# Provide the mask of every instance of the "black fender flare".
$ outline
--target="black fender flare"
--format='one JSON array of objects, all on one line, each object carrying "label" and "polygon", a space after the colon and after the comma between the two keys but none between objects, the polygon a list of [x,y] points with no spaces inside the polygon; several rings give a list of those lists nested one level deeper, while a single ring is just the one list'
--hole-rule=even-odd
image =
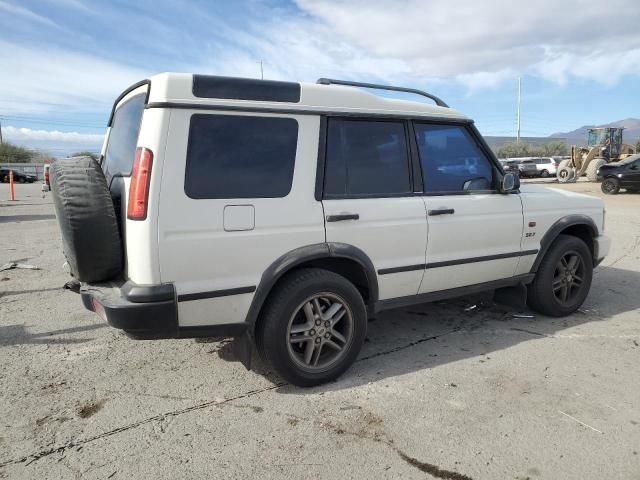
[{"label": "black fender flare", "polygon": [[540,249],[531,269],[531,273],[535,273],[551,245],[562,232],[569,227],[579,225],[588,227],[591,233],[592,239],[598,236],[598,229],[595,223],[591,217],[585,215],[575,214],[568,215],[556,221],[547,231],[544,235],[540,243]]},{"label": "black fender flare", "polygon": [[371,312],[378,299],[378,284],[375,268],[369,257],[360,249],[352,245],[341,243],[330,242],[310,245],[295,249],[286,253],[273,262],[264,272],[255,293],[245,320],[249,325],[249,329],[251,333],[264,304],[273,287],[281,277],[294,268],[306,262],[326,258],[343,258],[355,261],[362,267],[366,275],[369,291],[368,308]]}]

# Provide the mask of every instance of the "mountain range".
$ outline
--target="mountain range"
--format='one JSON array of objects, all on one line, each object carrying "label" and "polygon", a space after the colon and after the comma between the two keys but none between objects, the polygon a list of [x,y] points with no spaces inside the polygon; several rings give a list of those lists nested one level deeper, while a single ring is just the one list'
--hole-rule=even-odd
[{"label": "mountain range", "polygon": [[601,125],[586,125],[572,131],[566,132],[558,132],[549,136],[553,138],[563,138],[572,141],[568,143],[584,143],[586,142],[588,130],[595,127],[621,127],[625,128],[623,135],[624,142],[633,145],[640,137],[640,119],[636,118],[627,118],[627,119],[616,121]]}]

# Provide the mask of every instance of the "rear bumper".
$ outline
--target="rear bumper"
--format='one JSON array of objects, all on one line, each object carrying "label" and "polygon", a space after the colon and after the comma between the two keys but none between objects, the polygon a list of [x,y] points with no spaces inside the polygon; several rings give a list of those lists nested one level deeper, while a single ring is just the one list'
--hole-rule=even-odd
[{"label": "rear bumper", "polygon": [[131,282],[120,283],[90,284],[83,284],[80,291],[83,304],[88,310],[93,311],[113,327],[123,330],[127,335],[135,339],[191,338],[212,336],[231,337],[239,336],[246,332],[246,323],[234,324],[227,324],[193,327],[180,327],[178,320],[178,308],[177,297],[173,284],[165,284],[150,286],[137,285]]}]

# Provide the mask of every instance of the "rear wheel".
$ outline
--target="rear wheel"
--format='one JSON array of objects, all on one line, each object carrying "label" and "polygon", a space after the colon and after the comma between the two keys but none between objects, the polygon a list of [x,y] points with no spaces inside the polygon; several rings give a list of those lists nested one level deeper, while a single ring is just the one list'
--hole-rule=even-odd
[{"label": "rear wheel", "polygon": [[540,172],[540,176],[543,178],[547,178],[549,176],[549,172],[545,169]]},{"label": "rear wheel", "polygon": [[552,245],[541,262],[533,282],[529,287],[528,302],[531,308],[545,315],[557,317],[571,314],[580,307],[588,295],[592,280],[593,264],[590,250],[582,240],[576,237],[561,234]]},{"label": "rear wheel", "polygon": [[362,297],[353,284],[340,275],[322,269],[303,269],[290,274],[280,283],[266,307],[256,331],[256,339],[261,355],[281,376],[294,385],[308,387],[328,382],[340,376],[355,360],[362,346],[366,332],[366,310]]},{"label": "rear wheel", "polygon": [[602,181],[601,188],[602,192],[606,194],[617,194],[620,189],[620,182],[615,178],[607,178]]}]

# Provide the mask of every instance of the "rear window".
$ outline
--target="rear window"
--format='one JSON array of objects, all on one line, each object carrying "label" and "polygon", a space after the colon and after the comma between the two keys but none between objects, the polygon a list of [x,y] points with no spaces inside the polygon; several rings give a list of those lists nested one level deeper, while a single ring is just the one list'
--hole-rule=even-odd
[{"label": "rear window", "polygon": [[119,106],[115,112],[109,137],[103,165],[103,169],[107,178],[110,179],[115,176],[129,176],[131,173],[140,127],[142,115],[144,109],[145,93],[142,93],[131,98]]},{"label": "rear window", "polygon": [[261,117],[229,115],[195,114],[191,118],[187,154],[185,181],[185,193],[190,197],[196,199],[239,198],[275,198],[287,196],[291,189],[293,177],[298,133],[298,122],[291,118]]}]

